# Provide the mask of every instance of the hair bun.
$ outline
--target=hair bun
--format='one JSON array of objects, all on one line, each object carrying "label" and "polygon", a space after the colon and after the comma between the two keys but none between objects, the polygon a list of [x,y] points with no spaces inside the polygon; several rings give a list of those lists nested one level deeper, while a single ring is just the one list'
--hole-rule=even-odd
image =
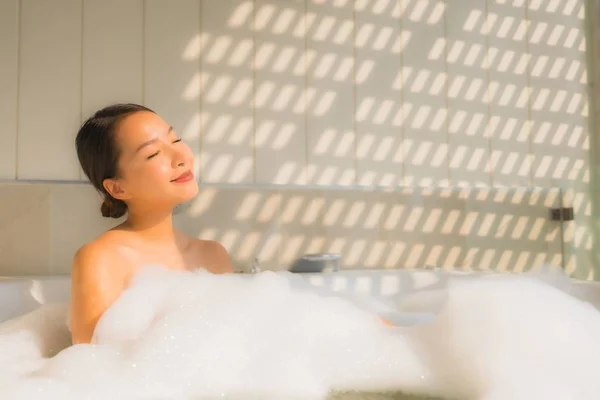
[{"label": "hair bun", "polygon": [[120,200],[115,199],[111,196],[107,194],[104,198],[104,200],[101,206],[101,212],[103,217],[110,218],[114,218],[116,219],[122,217],[127,212],[127,207],[126,203]]}]

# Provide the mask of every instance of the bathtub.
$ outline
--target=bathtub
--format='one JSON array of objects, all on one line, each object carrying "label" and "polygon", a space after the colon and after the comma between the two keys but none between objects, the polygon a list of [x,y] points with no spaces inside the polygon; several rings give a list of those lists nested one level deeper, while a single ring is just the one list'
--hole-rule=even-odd
[{"label": "bathtub", "polygon": [[[334,272],[310,273],[299,273],[309,284],[330,290],[336,293],[352,295],[365,295],[377,299],[384,299],[400,295],[415,293],[423,290],[441,288],[445,285],[450,278],[475,278],[492,275],[501,275],[488,272],[459,272],[443,270],[421,269],[410,270],[367,269],[363,270],[345,270]],[[4,321],[34,310],[44,304],[69,301],[70,295],[70,277],[66,275],[42,276],[0,278],[0,322]],[[600,309],[600,282],[582,281],[572,280],[572,294],[595,305]]]},{"label": "bathtub", "polygon": [[[384,300],[429,289],[442,288],[450,278],[478,278],[491,275],[500,275],[487,272],[452,272],[445,270],[390,270],[371,269],[367,270],[346,270],[334,272],[310,273],[296,273],[310,284],[341,295],[367,295],[371,298]],[[68,302],[70,297],[70,279],[68,275],[12,278],[0,278],[0,322],[28,313],[45,304]],[[576,296],[593,304],[596,308],[600,309],[600,282],[577,281],[571,280],[570,292]],[[396,394],[358,393],[333,393],[328,400],[425,400],[425,398]],[[251,273],[244,275],[251,278]]]}]

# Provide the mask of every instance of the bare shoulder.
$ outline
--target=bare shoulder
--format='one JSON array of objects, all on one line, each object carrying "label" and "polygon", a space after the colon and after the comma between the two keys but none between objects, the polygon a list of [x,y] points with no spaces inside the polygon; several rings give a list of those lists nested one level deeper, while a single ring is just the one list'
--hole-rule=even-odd
[{"label": "bare shoulder", "polygon": [[83,280],[90,278],[95,279],[112,275],[116,278],[123,272],[124,260],[113,243],[112,235],[105,234],[94,240],[85,244],[77,250],[73,258],[72,269],[72,275],[74,279]]},{"label": "bare shoulder", "polygon": [[212,240],[193,239],[194,252],[199,255],[203,267],[215,273],[229,273],[233,271],[231,260],[228,252],[222,244],[216,241]]},{"label": "bare shoulder", "polygon": [[94,240],[96,241],[89,242],[80,247],[76,252],[73,258],[73,269],[79,269],[86,268],[88,265],[101,263],[106,259],[110,258],[110,246],[106,246],[105,244],[100,241]]},{"label": "bare shoulder", "polygon": [[99,261],[104,261],[117,256],[114,246],[111,245],[113,233],[107,232],[93,240],[86,243],[77,250],[74,256],[74,265],[78,266],[87,265],[91,260],[92,262]]},{"label": "bare shoulder", "polygon": [[72,335],[74,343],[89,343],[98,320],[105,311],[120,295],[126,285],[131,269],[127,267],[114,244],[101,238],[87,243],[77,250],[73,258],[71,274],[71,318],[70,322]]},{"label": "bare shoulder", "polygon": [[105,232],[91,241],[86,243],[77,250],[74,259],[74,263],[78,261],[96,261],[100,262],[107,261],[122,261],[118,249],[120,244],[128,242],[127,233],[117,229],[113,229]]}]

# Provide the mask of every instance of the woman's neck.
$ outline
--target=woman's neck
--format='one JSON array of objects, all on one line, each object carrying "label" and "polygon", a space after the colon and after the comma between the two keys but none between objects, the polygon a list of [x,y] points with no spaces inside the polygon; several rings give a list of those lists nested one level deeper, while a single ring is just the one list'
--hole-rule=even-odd
[{"label": "woman's neck", "polygon": [[167,243],[175,240],[175,231],[173,227],[172,214],[171,210],[164,211],[150,210],[130,210],[128,212],[128,218],[124,225],[128,229],[134,232],[147,240]]}]

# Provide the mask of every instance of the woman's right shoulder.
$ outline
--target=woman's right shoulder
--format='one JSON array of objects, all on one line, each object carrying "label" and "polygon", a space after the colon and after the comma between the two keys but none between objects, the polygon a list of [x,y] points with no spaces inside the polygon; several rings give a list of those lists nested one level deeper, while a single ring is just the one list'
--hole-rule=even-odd
[{"label": "woman's right shoulder", "polygon": [[91,272],[96,273],[100,273],[107,272],[106,269],[114,269],[114,266],[124,264],[124,260],[119,251],[111,234],[106,233],[101,236],[81,246],[75,253],[73,258],[72,267],[73,273],[78,272],[87,274]]}]

